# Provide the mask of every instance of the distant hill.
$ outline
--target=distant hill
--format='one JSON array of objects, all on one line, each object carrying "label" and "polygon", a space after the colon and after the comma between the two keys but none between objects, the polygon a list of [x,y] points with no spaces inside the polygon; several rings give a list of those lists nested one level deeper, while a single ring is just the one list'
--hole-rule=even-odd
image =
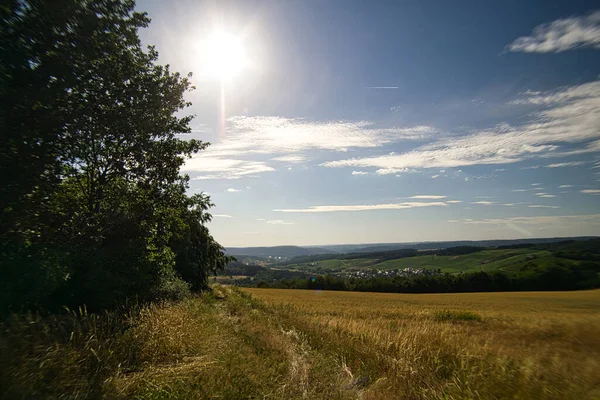
[{"label": "distant hill", "polygon": [[593,239],[598,237],[592,236],[584,237],[568,237],[546,238],[517,239],[503,240],[492,240],[470,241],[466,240],[458,241],[430,242],[396,243],[357,244],[343,245],[332,245],[322,246],[320,247],[338,253],[354,253],[377,252],[400,250],[404,249],[427,250],[443,249],[447,248],[467,246],[487,247],[508,246],[523,244],[530,244],[551,243],[563,241],[579,241]]},{"label": "distant hill", "polygon": [[231,247],[226,249],[226,253],[233,256],[266,257],[278,257],[289,258],[305,256],[356,253],[384,252],[408,249],[421,250],[433,250],[467,246],[488,247],[509,246],[531,244],[551,243],[563,241],[581,241],[596,238],[596,237],[564,237],[560,238],[543,238],[521,239],[506,240],[458,241],[434,242],[359,244],[315,246],[284,246],[262,247]]},{"label": "distant hill", "polygon": [[230,255],[237,256],[264,257],[283,257],[288,258],[301,256],[305,256],[327,254],[336,254],[336,252],[328,249],[317,247],[282,246],[275,246],[273,247],[231,247],[226,249],[226,253]]}]

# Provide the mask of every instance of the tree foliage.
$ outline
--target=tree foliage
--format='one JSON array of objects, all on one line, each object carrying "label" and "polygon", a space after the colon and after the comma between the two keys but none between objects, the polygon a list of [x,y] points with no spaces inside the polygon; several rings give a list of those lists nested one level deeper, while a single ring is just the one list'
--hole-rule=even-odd
[{"label": "tree foliage", "polygon": [[133,0],[4,0],[0,9],[0,212],[2,220],[0,227],[0,305],[1,309],[84,303],[93,308],[108,307],[129,298],[181,297],[189,288],[205,288],[208,275],[230,261],[208,230],[210,199],[205,195],[187,196],[188,178],[179,172],[186,158],[209,145],[196,140],[182,140],[178,135],[190,131],[191,116],[180,117],[177,113],[190,105],[184,98],[185,92],[193,89],[188,76],[182,76],[157,63],[158,54],[154,48],[142,49],[137,31],[151,22],[146,14],[135,12]]}]

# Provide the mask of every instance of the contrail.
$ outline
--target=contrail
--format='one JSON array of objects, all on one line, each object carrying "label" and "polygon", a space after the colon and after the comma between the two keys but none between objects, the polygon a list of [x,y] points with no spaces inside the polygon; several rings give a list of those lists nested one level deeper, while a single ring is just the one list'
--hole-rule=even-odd
[{"label": "contrail", "polygon": [[378,86],[374,87],[365,87],[368,89],[399,89],[399,87],[395,86]]}]

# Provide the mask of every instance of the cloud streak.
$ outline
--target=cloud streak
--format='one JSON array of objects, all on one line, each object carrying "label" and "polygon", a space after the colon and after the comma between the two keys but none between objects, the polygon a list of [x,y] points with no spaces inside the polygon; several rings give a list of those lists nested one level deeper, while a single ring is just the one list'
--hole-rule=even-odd
[{"label": "cloud streak", "polygon": [[446,207],[448,204],[444,202],[404,202],[402,203],[374,204],[368,205],[335,205],[313,206],[308,208],[292,209],[274,209],[273,211],[288,213],[315,213],[338,212],[345,212],[383,210],[390,210],[405,209],[427,207]]},{"label": "cloud streak", "polygon": [[281,220],[270,220],[266,222],[268,223],[266,224],[277,225],[291,225],[296,224],[293,222]]},{"label": "cloud streak", "polygon": [[507,46],[505,50],[513,52],[542,53],[557,53],[584,47],[600,48],[600,10],[585,16],[573,17],[561,19],[535,27],[531,36],[526,36],[520,37]]},{"label": "cloud streak", "polygon": [[415,199],[443,199],[447,197],[448,196],[438,195],[415,195],[417,196],[412,196],[408,198]]},{"label": "cloud streak", "polygon": [[600,214],[591,214],[587,215],[578,215],[556,216],[527,216],[493,219],[471,220],[465,220],[465,224],[481,224],[504,225],[514,224],[537,225],[550,225],[573,224],[591,223],[592,224],[600,224]]}]

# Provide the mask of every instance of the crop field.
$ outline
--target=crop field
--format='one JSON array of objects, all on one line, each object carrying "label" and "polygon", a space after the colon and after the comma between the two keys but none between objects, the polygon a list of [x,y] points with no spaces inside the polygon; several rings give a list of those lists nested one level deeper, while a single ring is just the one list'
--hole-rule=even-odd
[{"label": "crop field", "polygon": [[310,263],[294,264],[285,267],[291,269],[309,271],[321,270],[325,272],[329,270],[352,270],[375,269],[382,270],[412,268],[433,269],[441,269],[441,271],[450,273],[463,272],[491,271],[496,270],[510,271],[520,267],[525,262],[531,262],[537,264],[555,261],[556,259],[551,252],[543,250],[521,249],[490,249],[474,253],[454,256],[439,256],[429,255],[401,258],[384,261],[373,259],[358,258],[348,259],[338,259],[334,258]]},{"label": "crop field", "polygon": [[445,294],[423,295],[267,289],[243,289],[215,284],[210,292],[179,302],[134,307],[125,313],[112,312],[96,315],[80,310],[59,316],[19,315],[3,323],[0,332],[0,398],[216,399],[479,399],[600,399],[600,291]]},{"label": "crop field", "polygon": [[445,294],[426,294],[422,295],[261,289],[244,289],[271,306],[292,309],[307,331],[319,336],[321,340],[346,355],[344,360],[349,375],[358,382],[364,382],[363,398],[462,398],[595,399],[600,397],[600,291]]}]

